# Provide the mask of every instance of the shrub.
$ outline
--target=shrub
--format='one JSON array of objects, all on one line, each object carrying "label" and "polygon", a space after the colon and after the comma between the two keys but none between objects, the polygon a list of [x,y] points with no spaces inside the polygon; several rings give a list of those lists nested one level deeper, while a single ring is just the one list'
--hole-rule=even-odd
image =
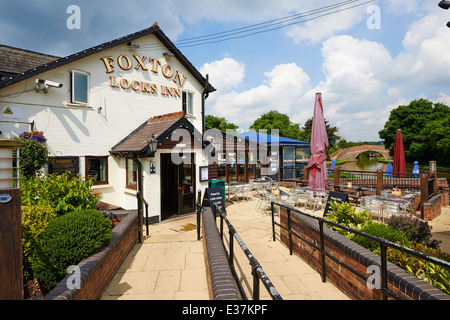
[{"label": "shrub", "polygon": [[[356,230],[360,230],[366,225],[372,221],[367,211],[365,210],[357,213],[354,207],[349,203],[339,203],[335,201],[331,201],[331,208],[333,212],[327,216],[327,220],[336,223],[343,225]],[[350,239],[352,239],[355,235],[355,234],[336,227],[331,228]]]},{"label": "shrub", "polygon": [[54,174],[43,178],[34,178],[23,180],[21,184],[22,205],[48,205],[53,207],[58,215],[77,210],[84,209],[95,209],[99,200],[99,196],[91,193],[90,190],[93,184],[93,179],[89,178],[85,179],[78,175],[70,179],[69,173],[58,175]]},{"label": "shrub", "polygon": [[24,280],[26,281],[33,278],[31,266],[33,261],[34,255],[33,248],[38,241],[40,236],[46,229],[50,220],[57,216],[53,208],[48,206],[22,206],[21,209],[22,237],[22,248],[23,262]]},{"label": "shrub", "polygon": [[95,210],[81,210],[69,213],[51,220],[47,228],[42,234],[36,246],[36,256],[32,266],[33,271],[41,286],[47,289],[50,289],[57,285],[64,277],[69,266],[77,264],[84,259],[97,252],[101,249],[109,244],[111,240],[111,221],[100,212]]},{"label": "shrub", "polygon": [[47,147],[46,140],[42,132],[34,131],[22,133],[19,137],[21,141],[20,156],[20,171],[23,176],[27,178],[35,177],[38,173],[48,162],[48,152]]},{"label": "shrub", "polygon": [[[386,253],[387,259],[394,264],[406,270],[411,274],[427,282],[437,288],[450,295],[450,272],[444,268],[431,263],[412,255],[399,250],[388,247]],[[431,248],[422,244],[411,244],[408,248],[445,261],[450,261],[450,255],[442,251],[438,248]],[[380,249],[378,248],[372,251],[380,255]]]},{"label": "shrub", "polygon": [[[380,238],[382,238],[391,242],[406,246],[410,244],[410,242],[407,237],[403,234],[385,225],[373,222],[366,225],[360,230],[367,234]],[[366,248],[370,250],[373,250],[379,247],[379,243],[374,241],[358,235],[353,238],[353,241]]]},{"label": "shrub", "polygon": [[392,228],[406,235],[412,243],[420,243],[430,247],[434,248],[438,247],[440,242],[436,240],[431,240],[431,228],[428,223],[420,220],[416,218],[411,215],[407,216],[392,216],[388,221],[387,225]]}]

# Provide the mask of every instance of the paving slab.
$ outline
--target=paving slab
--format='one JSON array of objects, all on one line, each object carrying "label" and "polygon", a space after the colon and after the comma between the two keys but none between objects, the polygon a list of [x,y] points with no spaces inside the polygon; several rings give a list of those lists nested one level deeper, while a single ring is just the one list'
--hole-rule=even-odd
[{"label": "paving slab", "polygon": [[[205,258],[202,241],[197,241],[196,216],[190,215],[150,226],[150,235],[144,237],[143,243],[135,245],[104,292],[101,300],[209,300],[209,294],[206,276]],[[237,203],[227,203],[227,216],[248,248],[262,266],[264,271],[284,300],[350,300],[347,296],[329,282],[323,283],[319,274],[296,255],[290,255],[287,247],[278,240],[274,242],[272,238],[271,218],[269,211],[255,210],[257,199],[251,199]],[[442,209],[441,215],[429,223],[432,227],[433,237],[442,241],[441,249],[450,253],[450,206]],[[251,297],[252,283],[251,268],[241,249],[235,241],[235,265],[247,294]],[[321,216],[323,209],[314,211],[301,207],[302,211]],[[260,291],[262,300],[271,298],[262,285]],[[228,232],[224,241],[228,243]]]}]

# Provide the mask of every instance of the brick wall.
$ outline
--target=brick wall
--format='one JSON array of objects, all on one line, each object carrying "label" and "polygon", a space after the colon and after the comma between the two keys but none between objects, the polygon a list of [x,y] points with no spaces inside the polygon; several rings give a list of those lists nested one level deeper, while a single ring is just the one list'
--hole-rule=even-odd
[{"label": "brick wall", "polygon": [[[338,259],[363,274],[369,277],[373,273],[366,271],[368,267],[375,264],[380,264],[380,257],[369,251],[330,229],[324,226],[325,250]],[[389,262],[387,263],[388,273],[388,288],[395,293],[399,295],[404,299],[413,300],[426,300],[430,299],[437,300],[450,300],[450,296],[435,288],[398,267]],[[326,260],[326,280],[332,283],[344,293],[353,299],[358,300],[377,300],[382,299],[381,291],[374,289],[369,289],[367,285],[367,281],[356,275],[347,269],[327,257]],[[309,241],[320,246],[319,226],[317,221],[313,219],[302,215],[295,212],[291,212],[291,226],[293,231]],[[322,269],[320,252],[293,235],[293,251],[320,274]],[[287,228],[287,216],[286,209],[281,209],[281,224]],[[288,233],[281,228],[281,241],[288,246]]]},{"label": "brick wall", "polygon": [[206,263],[207,277],[210,290],[210,295],[213,300],[239,300],[238,292],[227,260],[222,241],[219,234],[213,212],[210,207],[204,207],[202,212],[203,234],[203,241],[206,257]]},{"label": "brick wall", "polygon": [[99,298],[111,280],[122,263],[138,240],[138,214],[134,212],[127,215],[112,231],[112,240],[109,246],[108,246],[96,254],[80,262],[78,266],[81,272],[81,290],[68,289],[66,284],[68,279],[71,275],[66,276],[45,298],[45,300],[95,300]]},{"label": "brick wall", "polygon": [[435,195],[426,203],[423,204],[423,219],[426,221],[431,221],[435,218],[441,214],[441,195]]}]

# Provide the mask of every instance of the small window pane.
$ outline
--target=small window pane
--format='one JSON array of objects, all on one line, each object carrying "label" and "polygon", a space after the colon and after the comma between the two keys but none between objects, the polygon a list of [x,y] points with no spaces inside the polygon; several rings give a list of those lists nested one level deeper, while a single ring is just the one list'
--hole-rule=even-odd
[{"label": "small window pane", "polygon": [[73,102],[87,104],[88,102],[88,75],[74,71],[73,74]]},{"label": "small window pane", "polygon": [[183,111],[186,113],[184,114],[192,115],[193,113],[193,93],[184,91],[182,94],[182,103]]},{"label": "small window pane", "polygon": [[107,158],[88,158],[87,161],[88,176],[94,178],[95,180],[95,184],[102,183],[107,183],[107,173],[106,169],[107,165]]},{"label": "small window pane", "polygon": [[137,186],[137,168],[136,164],[133,160],[127,159],[127,186],[134,188],[138,187]]}]

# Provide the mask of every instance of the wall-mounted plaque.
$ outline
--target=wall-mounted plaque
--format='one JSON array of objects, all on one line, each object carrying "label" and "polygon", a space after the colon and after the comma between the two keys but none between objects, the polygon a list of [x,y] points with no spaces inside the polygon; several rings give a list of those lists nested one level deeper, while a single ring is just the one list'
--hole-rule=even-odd
[{"label": "wall-mounted plaque", "polygon": [[71,177],[76,176],[79,172],[79,157],[54,157],[49,160],[49,174],[62,174],[66,172],[69,172]]}]

